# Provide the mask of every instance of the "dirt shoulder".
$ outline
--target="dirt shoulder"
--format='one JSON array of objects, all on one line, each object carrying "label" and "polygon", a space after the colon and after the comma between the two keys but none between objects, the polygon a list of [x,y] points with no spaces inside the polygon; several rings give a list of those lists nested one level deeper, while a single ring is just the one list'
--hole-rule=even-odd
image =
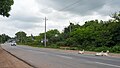
[{"label": "dirt shoulder", "polygon": [[32,67],[20,60],[10,54],[1,48],[1,45],[0,48],[0,68],[34,68]]}]

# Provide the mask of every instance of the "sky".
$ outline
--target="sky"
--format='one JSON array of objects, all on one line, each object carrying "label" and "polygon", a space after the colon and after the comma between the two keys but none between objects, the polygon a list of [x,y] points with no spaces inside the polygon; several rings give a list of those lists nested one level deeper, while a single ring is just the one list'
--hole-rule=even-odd
[{"label": "sky", "polygon": [[16,33],[20,31],[24,31],[28,36],[32,34],[35,36],[35,35],[39,35],[39,33],[43,33],[44,31],[44,27],[45,21],[44,19],[46,16],[47,20],[47,31],[53,29],[58,29],[61,33],[64,29],[64,28],[68,26],[70,22],[75,23],[73,24],[78,24],[83,25],[85,21],[98,19],[99,20],[103,20],[105,21],[111,19],[110,15],[116,12],[120,11],[120,0],[14,0],[14,5],[12,6],[12,10],[10,12],[11,16],[8,18],[0,16],[0,34],[6,34],[12,37],[14,37]]}]

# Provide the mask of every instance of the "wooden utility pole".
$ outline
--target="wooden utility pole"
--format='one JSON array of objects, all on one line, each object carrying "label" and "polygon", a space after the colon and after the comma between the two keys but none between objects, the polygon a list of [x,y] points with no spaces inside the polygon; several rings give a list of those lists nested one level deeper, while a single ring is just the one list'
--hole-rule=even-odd
[{"label": "wooden utility pole", "polygon": [[47,20],[45,16],[45,30],[44,41],[44,45],[46,48],[46,20]]}]

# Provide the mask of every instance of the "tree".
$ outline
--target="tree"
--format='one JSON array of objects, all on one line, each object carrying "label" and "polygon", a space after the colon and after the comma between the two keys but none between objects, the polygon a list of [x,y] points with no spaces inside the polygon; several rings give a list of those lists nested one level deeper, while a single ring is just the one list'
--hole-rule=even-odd
[{"label": "tree", "polygon": [[10,16],[9,12],[11,9],[11,5],[15,4],[14,3],[14,1],[12,0],[0,0],[0,15],[8,17]]},{"label": "tree", "polygon": [[26,36],[27,34],[25,32],[21,31],[19,32],[18,32],[14,35],[16,35],[16,39],[21,43],[25,43],[27,41],[25,41],[27,37]]},{"label": "tree", "polygon": [[47,36],[47,38],[49,41],[49,43],[54,43],[58,40],[58,36],[57,38],[56,35],[59,36],[60,32],[56,29],[52,30],[50,30],[46,32]]},{"label": "tree", "polygon": [[1,34],[3,35],[0,35],[0,43],[4,43],[9,39],[11,38],[7,35],[5,34]]},{"label": "tree", "polygon": [[120,22],[120,11],[119,12],[115,12],[114,15],[113,13],[111,17]]}]

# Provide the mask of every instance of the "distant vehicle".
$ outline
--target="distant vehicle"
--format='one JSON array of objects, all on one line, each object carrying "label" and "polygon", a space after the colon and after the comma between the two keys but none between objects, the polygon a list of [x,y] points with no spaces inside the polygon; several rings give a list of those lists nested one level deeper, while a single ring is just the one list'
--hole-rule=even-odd
[{"label": "distant vehicle", "polygon": [[16,44],[17,43],[13,42],[12,41],[11,46],[16,46]]}]

